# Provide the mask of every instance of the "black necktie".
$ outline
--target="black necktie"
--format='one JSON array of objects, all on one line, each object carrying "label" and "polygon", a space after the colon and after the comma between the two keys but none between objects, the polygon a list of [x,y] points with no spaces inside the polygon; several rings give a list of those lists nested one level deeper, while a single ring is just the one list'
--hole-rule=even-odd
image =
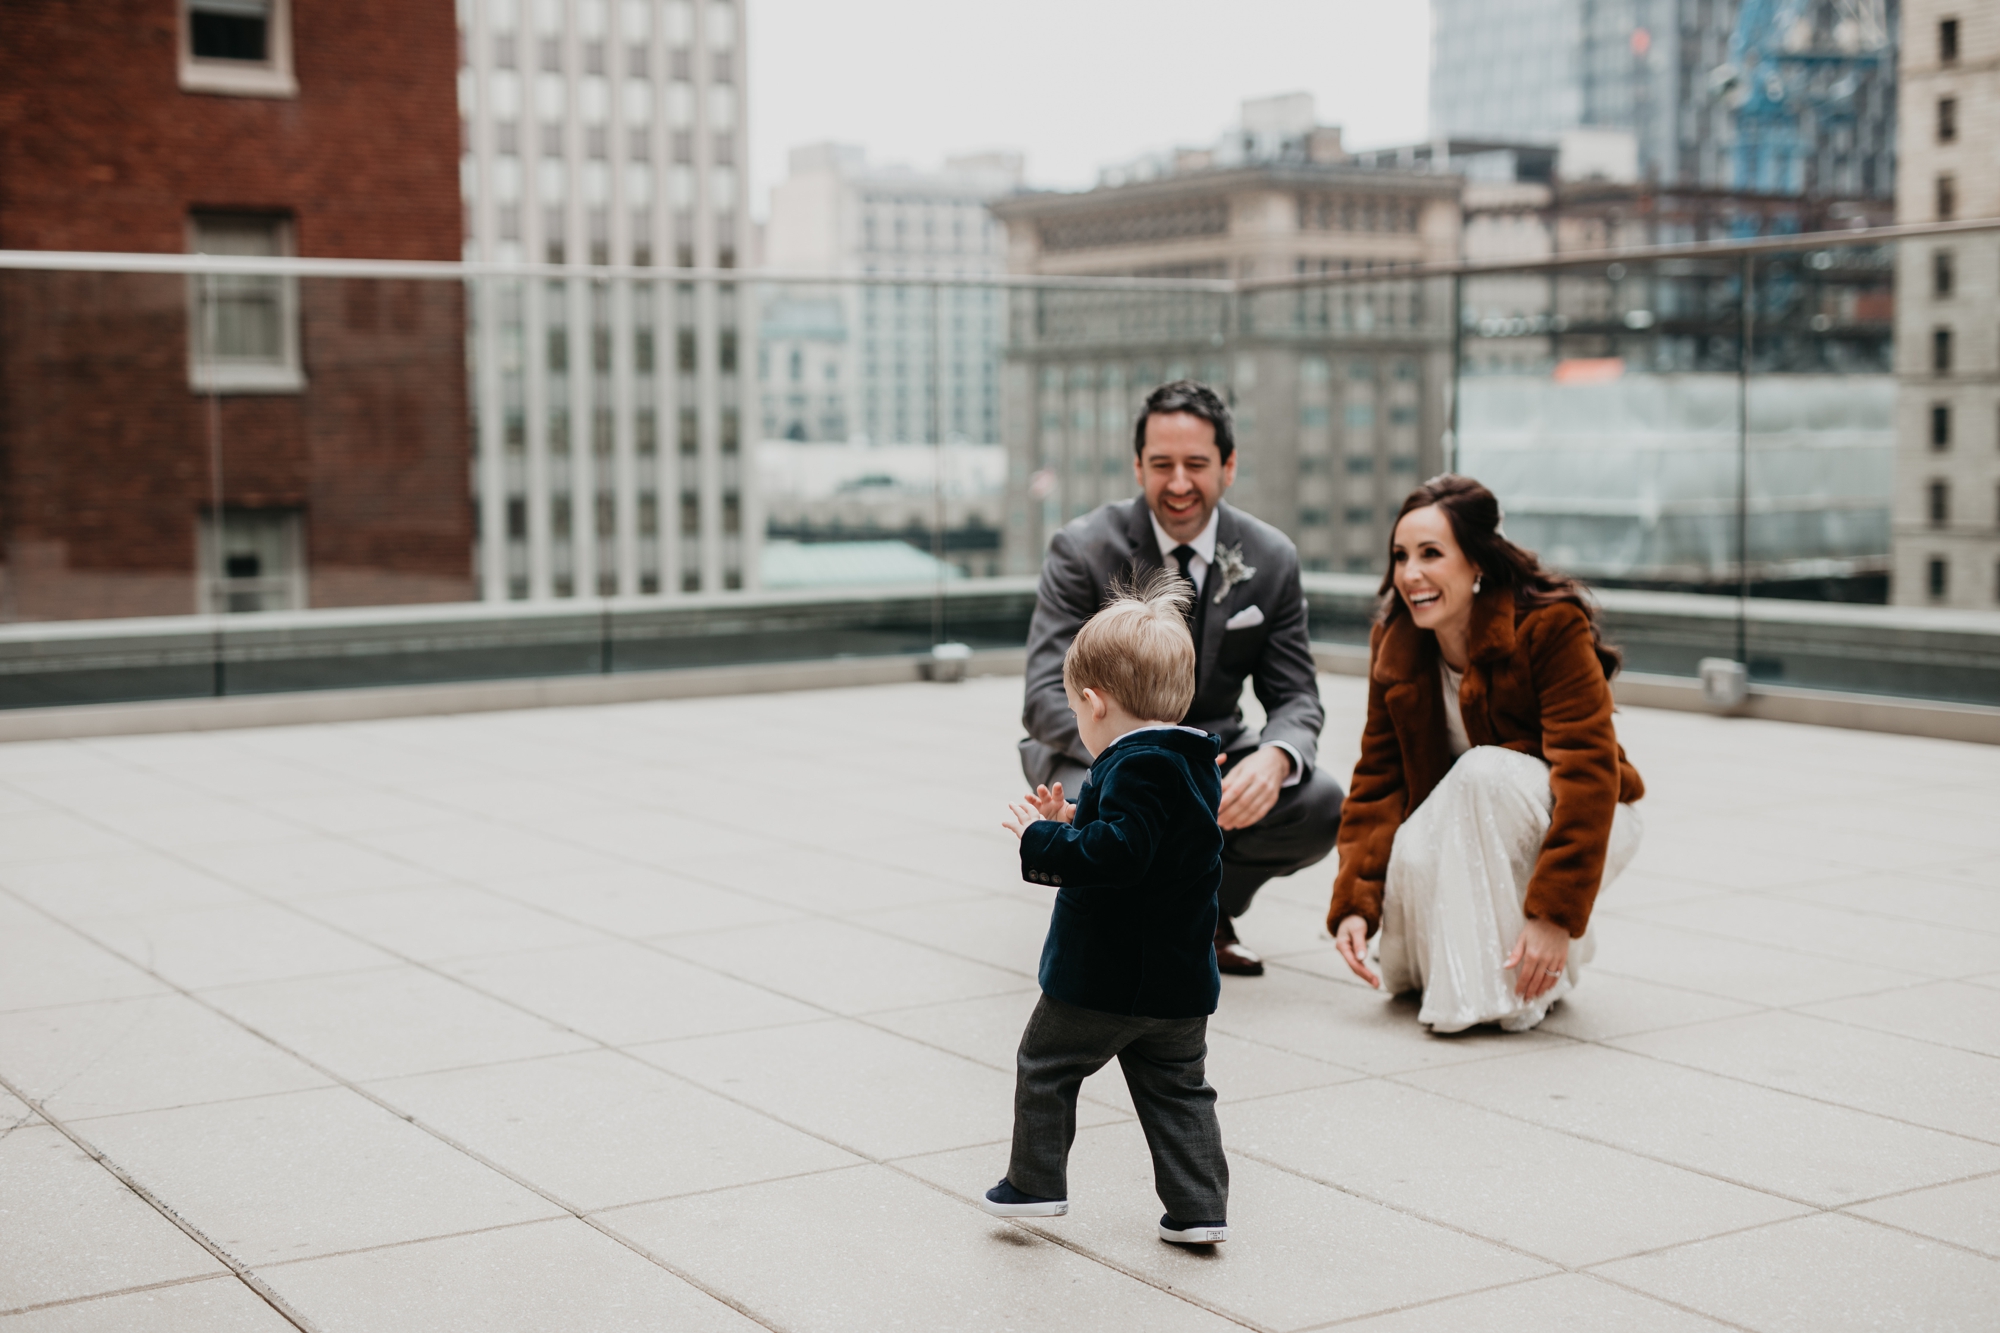
[{"label": "black necktie", "polygon": [[1190,545],[1182,544],[1173,549],[1171,553],[1178,565],[1181,577],[1189,584],[1192,599],[1186,617],[1195,648],[1198,665],[1201,651],[1205,610],[1204,598],[1192,575],[1191,561],[1198,554]]},{"label": "black necktie", "polygon": [[1186,617],[1191,625],[1193,623],[1196,608],[1199,603],[1200,591],[1193,577],[1191,562],[1197,553],[1190,545],[1182,544],[1173,549],[1171,555],[1176,560],[1181,578],[1188,583],[1191,597]]}]

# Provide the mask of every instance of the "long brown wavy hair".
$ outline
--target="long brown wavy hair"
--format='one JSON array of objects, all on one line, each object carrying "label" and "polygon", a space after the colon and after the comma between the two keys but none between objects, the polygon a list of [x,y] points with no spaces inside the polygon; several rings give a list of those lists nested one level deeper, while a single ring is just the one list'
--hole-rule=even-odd
[{"label": "long brown wavy hair", "polygon": [[[1397,521],[1414,510],[1435,505],[1445,516],[1462,551],[1482,574],[1485,584],[1512,589],[1517,607],[1530,608],[1565,602],[1578,606],[1588,618],[1593,649],[1608,680],[1620,669],[1624,657],[1620,649],[1605,640],[1598,609],[1579,580],[1543,567],[1534,553],[1509,541],[1500,531],[1501,508],[1492,492],[1472,478],[1446,473],[1428,480],[1411,492],[1398,511]],[[1376,620],[1385,624],[1408,612],[1394,586],[1393,523],[1389,566],[1380,586]]]}]

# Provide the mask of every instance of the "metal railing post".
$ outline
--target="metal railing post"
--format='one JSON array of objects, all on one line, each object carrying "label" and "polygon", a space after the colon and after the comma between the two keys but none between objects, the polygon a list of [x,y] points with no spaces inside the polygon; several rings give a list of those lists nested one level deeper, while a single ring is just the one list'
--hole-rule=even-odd
[{"label": "metal railing post", "polygon": [[1736,528],[1737,580],[1736,660],[1742,664],[1747,678],[1747,602],[1749,591],[1748,525],[1747,521],[1749,433],[1749,396],[1752,352],[1754,344],[1754,255],[1746,253],[1742,258],[1741,305],[1739,320],[1739,378]]}]

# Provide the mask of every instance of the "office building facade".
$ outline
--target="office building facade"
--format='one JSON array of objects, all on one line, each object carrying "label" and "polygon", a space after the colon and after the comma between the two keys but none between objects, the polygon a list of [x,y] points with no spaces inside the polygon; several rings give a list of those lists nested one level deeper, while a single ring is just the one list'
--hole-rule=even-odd
[{"label": "office building facade", "polygon": [[[1903,242],[1897,251],[1897,456],[1893,516],[1892,599],[1899,604],[1991,608],[2000,603],[2000,237],[1984,233]],[[1902,117],[1898,222],[1927,222],[2000,216],[2000,169],[1992,148],[2000,136],[2000,14],[1992,6],[1945,0],[1905,0],[1901,79]]]},{"label": "office building facade", "polygon": [[769,361],[762,415],[767,438],[801,441],[864,440],[875,443],[998,440],[998,352],[1003,326],[1002,293],[975,280],[1006,272],[1006,237],[986,206],[1020,187],[1022,160],[1017,154],[992,153],[951,158],[935,172],[868,164],[860,148],[822,143],[793,150],[787,179],[772,190],[765,259],[771,270],[904,280],[890,283],[802,284],[771,288],[764,311],[762,353]]},{"label": "office building facade", "polygon": [[744,459],[753,388],[741,349],[753,344],[754,317],[743,285],[728,276],[748,261],[745,0],[460,0],[459,102],[463,123],[464,256],[471,261],[557,266],[531,278],[491,278],[475,289],[475,361],[489,368],[475,394],[481,511],[480,580],[487,599],[693,592],[750,586],[757,576],[754,470]]},{"label": "office building facade", "polygon": [[1018,195],[993,206],[1008,230],[1010,270],[1039,275],[1300,281],[1306,284],[1253,291],[1024,291],[1012,298],[1003,399],[1004,438],[1009,454],[1005,563],[1011,572],[1033,571],[1052,532],[1073,516],[1134,493],[1131,430],[1144,396],[1161,381],[1192,376],[1225,392],[1235,412],[1242,458],[1231,500],[1294,536],[1307,569],[1379,572],[1395,507],[1413,485],[1444,466],[1451,350],[1450,283],[1394,276],[1397,267],[1455,258],[1460,233],[1459,179],[1429,172],[1356,166],[1340,149],[1338,130],[1314,124],[1310,105],[1247,104],[1244,124],[1211,149],[1180,150],[1086,192]]}]

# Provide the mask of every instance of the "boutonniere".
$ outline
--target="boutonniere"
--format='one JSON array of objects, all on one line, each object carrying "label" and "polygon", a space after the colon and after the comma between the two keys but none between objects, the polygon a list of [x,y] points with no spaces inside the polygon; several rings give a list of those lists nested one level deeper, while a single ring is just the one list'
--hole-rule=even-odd
[{"label": "boutonniere", "polygon": [[1218,589],[1213,598],[1213,602],[1218,605],[1223,602],[1231,587],[1249,580],[1256,572],[1255,567],[1245,564],[1241,544],[1232,547],[1218,546],[1216,552],[1215,567],[1220,576]]}]

